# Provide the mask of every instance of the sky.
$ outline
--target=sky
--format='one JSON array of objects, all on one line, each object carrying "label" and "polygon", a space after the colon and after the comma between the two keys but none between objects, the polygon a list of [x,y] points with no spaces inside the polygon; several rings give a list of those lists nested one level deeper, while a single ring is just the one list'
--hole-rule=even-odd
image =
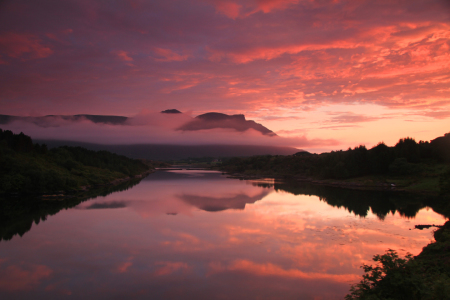
[{"label": "sky", "polygon": [[[362,0],[247,0],[83,1],[24,1],[0,1],[0,114],[28,116],[84,114],[119,115],[132,117],[155,113],[167,109],[177,109],[192,117],[208,112],[242,114],[274,131],[280,138],[275,142],[317,152],[344,149],[362,144],[371,147],[382,141],[391,146],[401,138],[408,136],[421,140],[430,140],[450,131],[450,0],[410,0],[406,1]],[[215,134],[205,131],[202,140]],[[70,137],[71,128],[63,133]]]}]

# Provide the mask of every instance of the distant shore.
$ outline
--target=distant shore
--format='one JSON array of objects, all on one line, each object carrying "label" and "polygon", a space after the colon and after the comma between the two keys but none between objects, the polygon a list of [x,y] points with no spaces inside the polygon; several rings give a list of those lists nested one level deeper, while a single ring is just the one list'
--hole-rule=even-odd
[{"label": "distant shore", "polygon": [[375,178],[372,176],[359,177],[355,178],[342,180],[332,179],[321,179],[291,175],[267,174],[250,174],[229,172],[215,168],[212,168],[227,174],[229,178],[249,180],[255,180],[265,178],[279,179],[285,181],[305,182],[317,185],[329,186],[347,189],[371,191],[383,191],[404,192],[428,195],[437,196],[440,194],[437,190],[424,190],[411,188],[411,186],[407,186],[397,185],[395,182],[409,181],[409,178],[395,178],[394,180],[390,180],[384,177],[379,176]]},{"label": "distant shore", "polygon": [[80,197],[84,196],[82,194],[93,190],[99,188],[116,186],[136,179],[142,179],[152,173],[156,172],[156,169],[150,169],[146,171],[134,176],[129,176],[115,179],[107,183],[103,184],[90,185],[82,186],[77,190],[67,190],[55,191],[51,193],[42,193],[24,192],[6,193],[0,194],[0,197],[12,197],[29,196],[33,196],[33,198],[40,198],[43,200],[58,200],[66,198]]}]

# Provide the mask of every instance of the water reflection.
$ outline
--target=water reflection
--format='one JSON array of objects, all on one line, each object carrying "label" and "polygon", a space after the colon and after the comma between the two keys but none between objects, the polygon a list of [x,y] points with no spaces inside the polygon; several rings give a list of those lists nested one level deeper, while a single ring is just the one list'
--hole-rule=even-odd
[{"label": "water reflection", "polygon": [[275,191],[272,189],[263,189],[249,182],[245,183],[226,179],[219,172],[211,171],[183,170],[159,172],[146,178],[143,182],[128,193],[125,200],[121,194],[115,194],[103,199],[97,199],[96,204],[84,203],[77,208],[82,209],[91,209],[93,204],[96,208],[127,207],[135,211],[143,217],[147,217],[162,214],[174,215],[183,214],[192,215],[193,212],[198,209],[210,212],[217,212],[229,209],[238,209],[243,210],[247,204],[255,203]]},{"label": "water reflection", "polygon": [[417,195],[406,193],[383,191],[366,191],[345,189],[311,184],[307,183],[280,182],[274,184],[275,190],[282,190],[297,195],[315,195],[328,204],[338,208],[344,207],[350,212],[358,216],[365,217],[371,212],[377,215],[380,220],[383,220],[387,214],[394,214],[397,212],[402,216],[408,218],[414,218],[419,211],[427,206],[432,207],[435,211],[448,217],[450,211],[447,206],[447,201],[436,196]]},{"label": "water reflection", "polygon": [[[374,254],[383,252],[388,248],[416,254],[431,240],[431,230],[410,230],[416,224],[441,224],[445,219],[431,209],[423,208],[415,211],[415,219],[405,218],[403,201],[392,199],[387,214],[385,208],[372,208],[375,199],[357,193],[348,204],[344,197],[310,186],[293,187],[272,181],[254,182],[227,179],[219,173],[184,172],[160,172],[151,175],[134,188],[81,203],[74,209],[64,210],[41,223],[23,237],[0,243],[0,291],[3,299],[40,298],[58,299],[65,295],[78,299],[109,299],[113,298],[158,299],[342,299],[351,284],[359,280],[361,262],[368,262]],[[365,204],[358,207],[357,198]]]},{"label": "water reflection", "polygon": [[139,183],[141,179],[136,179],[113,186],[106,186],[93,189],[80,195],[75,194],[73,197],[62,200],[63,199],[43,200],[39,201],[35,198],[29,197],[18,197],[0,198],[0,241],[5,240],[10,240],[17,235],[22,236],[32,228],[33,223],[38,224],[42,221],[45,221],[50,216],[54,215],[63,209],[67,209],[72,208],[78,205],[82,202],[99,197],[104,197],[115,192],[126,191]]}]

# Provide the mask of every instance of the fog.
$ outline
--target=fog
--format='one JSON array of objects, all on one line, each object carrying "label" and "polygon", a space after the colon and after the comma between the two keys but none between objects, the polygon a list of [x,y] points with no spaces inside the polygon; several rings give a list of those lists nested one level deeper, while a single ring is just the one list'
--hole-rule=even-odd
[{"label": "fog", "polygon": [[133,117],[125,118],[118,123],[95,122],[83,116],[56,116],[34,117],[14,117],[0,125],[3,130],[10,130],[16,133],[22,132],[37,140],[60,140],[112,145],[125,144],[203,145],[210,144],[241,145],[253,145],[304,148],[322,146],[336,145],[337,141],[332,139],[322,140],[315,139],[309,140],[305,135],[292,138],[265,135],[252,128],[243,131],[232,128],[214,128],[194,130],[179,130],[183,125],[194,120],[189,114],[164,114],[157,112],[145,111]]}]

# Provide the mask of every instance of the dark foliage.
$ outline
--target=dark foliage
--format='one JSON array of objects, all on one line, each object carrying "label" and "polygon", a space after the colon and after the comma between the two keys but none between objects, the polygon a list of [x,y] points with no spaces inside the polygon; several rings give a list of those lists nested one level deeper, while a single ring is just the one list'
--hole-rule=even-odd
[{"label": "dark foliage", "polygon": [[34,146],[32,142],[32,139],[21,132],[20,134],[15,134],[8,130],[4,131],[0,128],[0,142],[4,146],[6,146],[18,152],[29,152],[33,151]]},{"label": "dark foliage", "polygon": [[411,138],[400,139],[394,147],[388,147],[383,142],[368,150],[363,145],[344,151],[333,151],[329,153],[315,154],[300,152],[293,155],[281,156],[274,156],[270,155],[241,158],[237,157],[223,160],[222,169],[229,172],[238,173],[250,173],[272,175],[292,175],[325,179],[344,179],[370,175],[411,175],[424,173],[423,164],[433,164],[450,162],[450,133],[429,142],[417,142]]},{"label": "dark foliage", "polygon": [[443,227],[436,231],[434,235],[436,242],[430,244],[423,249],[422,253],[415,257],[409,255],[404,259],[398,257],[397,253],[393,250],[389,250],[383,255],[375,255],[373,259],[378,264],[374,266],[362,264],[365,273],[361,281],[351,287],[350,293],[346,297],[347,300],[356,299],[370,299],[374,300],[389,299],[422,300],[433,299],[433,300],[450,299],[450,220]]},{"label": "dark foliage", "polygon": [[77,190],[84,186],[105,184],[119,178],[132,177],[148,170],[149,166],[138,160],[132,159],[105,151],[92,151],[78,147],[61,147],[48,150],[46,145],[33,144],[32,139],[22,133],[16,135],[10,131],[4,131],[0,129],[0,193],[20,193],[37,194],[73,190]]}]

